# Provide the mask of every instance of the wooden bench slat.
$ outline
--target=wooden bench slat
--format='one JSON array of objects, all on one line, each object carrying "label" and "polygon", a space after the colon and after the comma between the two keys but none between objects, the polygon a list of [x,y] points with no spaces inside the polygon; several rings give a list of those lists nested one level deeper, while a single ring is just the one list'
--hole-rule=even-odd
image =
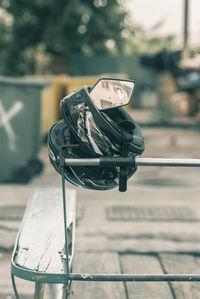
[{"label": "wooden bench slat", "polygon": [[[61,273],[63,270],[63,265],[61,257],[61,253],[65,253],[63,252],[65,242],[64,233],[63,210],[62,193],[61,189],[56,187],[57,188],[41,188],[36,190],[33,195],[27,206],[17,240],[16,242],[15,255],[14,261],[18,266],[32,270],[53,273]],[[66,189],[67,211],[67,228],[71,225],[75,226],[75,191],[71,189]],[[74,233],[75,227],[73,227],[72,234],[74,239]]]}]

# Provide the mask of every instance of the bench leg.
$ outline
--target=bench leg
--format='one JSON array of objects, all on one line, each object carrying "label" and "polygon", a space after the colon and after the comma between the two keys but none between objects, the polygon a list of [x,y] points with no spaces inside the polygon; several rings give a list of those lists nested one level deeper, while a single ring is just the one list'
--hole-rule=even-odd
[{"label": "bench leg", "polygon": [[66,286],[62,284],[57,284],[39,283],[35,283],[35,298],[33,299],[42,299],[40,298],[47,299],[64,299],[67,297],[66,290]]}]

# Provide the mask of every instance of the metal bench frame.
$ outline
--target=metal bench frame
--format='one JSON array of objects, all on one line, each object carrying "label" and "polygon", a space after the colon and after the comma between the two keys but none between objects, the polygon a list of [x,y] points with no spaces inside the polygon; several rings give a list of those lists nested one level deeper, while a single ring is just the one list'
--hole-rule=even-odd
[{"label": "metal bench frame", "polygon": [[[12,259],[11,269],[13,285],[16,295],[17,293],[14,280],[14,276],[24,279],[40,283],[54,284],[60,283],[65,284],[69,291],[68,285],[69,286],[71,281],[75,280],[82,281],[121,281],[125,282],[130,281],[137,282],[135,281],[150,282],[156,282],[165,281],[170,282],[174,281],[179,282],[189,282],[200,281],[200,274],[98,274],[76,273],[71,272],[71,269],[69,261],[68,243],[67,234],[67,221],[66,206],[65,185],[64,170],[63,168],[62,177],[63,207],[64,215],[65,240],[66,262],[66,273],[59,274],[47,273],[35,271],[31,271],[27,269],[17,266],[14,260],[14,255]],[[135,157],[135,164],[138,166],[156,166],[179,167],[200,167],[200,159],[178,159],[156,158],[145,158]],[[101,164],[101,160],[98,158],[93,159],[65,159],[65,165],[69,165],[74,166],[83,165],[98,166]],[[69,292],[66,293],[66,298],[68,298]],[[127,159],[125,162],[127,163]]]}]

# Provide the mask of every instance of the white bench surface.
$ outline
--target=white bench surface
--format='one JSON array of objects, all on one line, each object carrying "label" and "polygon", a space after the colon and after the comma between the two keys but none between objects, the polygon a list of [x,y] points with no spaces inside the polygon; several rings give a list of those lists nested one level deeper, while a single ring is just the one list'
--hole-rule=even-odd
[{"label": "white bench surface", "polygon": [[[51,273],[59,273],[63,272],[63,264],[61,256],[64,252],[65,241],[64,234],[63,205],[61,188],[54,187],[56,188],[40,188],[35,191],[28,204],[26,209],[16,242],[14,257],[15,264],[26,269]],[[67,220],[67,226],[68,228],[72,222],[75,226],[75,206],[76,192],[72,189],[66,189]]]}]

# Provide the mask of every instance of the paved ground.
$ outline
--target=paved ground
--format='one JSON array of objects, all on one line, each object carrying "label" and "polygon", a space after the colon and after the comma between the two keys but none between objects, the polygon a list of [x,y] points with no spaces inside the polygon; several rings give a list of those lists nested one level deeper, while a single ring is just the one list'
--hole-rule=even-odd
[{"label": "paved ground", "polygon": [[[120,193],[116,190],[104,192],[87,190],[77,188],[77,212],[78,218],[76,232],[76,260],[75,271],[91,272],[124,273],[200,273],[200,267],[200,204],[199,200],[200,184],[199,168],[191,169],[154,167],[140,167],[135,175],[130,179],[127,193]],[[46,166],[43,174],[27,185],[1,184],[0,187],[0,298],[10,298],[13,294],[11,285],[9,268],[11,252],[23,212],[28,199],[34,189],[38,187],[55,186],[60,186],[60,178],[48,163],[47,148],[43,147],[40,155]],[[200,298],[200,286],[196,283],[163,283],[159,284],[141,283],[105,283],[73,283],[73,298],[188,298]],[[146,141],[146,149],[143,156],[150,157],[175,157],[200,158],[200,140],[198,132],[167,129],[144,129],[143,133]],[[33,294],[33,284],[18,279],[17,283],[21,294],[27,298]]]}]

